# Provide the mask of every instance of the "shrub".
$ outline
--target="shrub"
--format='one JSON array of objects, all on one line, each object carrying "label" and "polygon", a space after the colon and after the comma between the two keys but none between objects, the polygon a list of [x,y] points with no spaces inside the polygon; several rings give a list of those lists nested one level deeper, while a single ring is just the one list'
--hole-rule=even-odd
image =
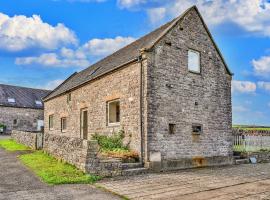
[{"label": "shrub", "polygon": [[124,145],[123,142],[124,136],[124,132],[122,131],[117,132],[119,133],[114,133],[114,134],[110,136],[104,135],[100,135],[96,133],[92,136],[92,139],[97,140],[98,143],[101,149],[101,155],[108,157],[117,158],[121,158],[123,162],[135,162],[139,161],[139,157],[138,153],[129,149],[128,145]]},{"label": "shrub", "polygon": [[0,132],[4,132],[6,127],[4,124],[0,124]]},{"label": "shrub", "polygon": [[95,140],[96,140],[103,151],[108,151],[116,149],[121,149],[128,150],[128,147],[124,145],[123,146],[124,132],[122,131],[117,132],[119,133],[114,133],[114,134],[110,136],[104,135],[100,135],[96,133],[91,137]]}]

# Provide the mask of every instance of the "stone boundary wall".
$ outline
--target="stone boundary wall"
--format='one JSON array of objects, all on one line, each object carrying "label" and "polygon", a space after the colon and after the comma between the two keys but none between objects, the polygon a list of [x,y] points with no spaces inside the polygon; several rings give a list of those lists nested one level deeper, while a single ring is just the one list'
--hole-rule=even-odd
[{"label": "stone boundary wall", "polygon": [[28,132],[24,131],[12,130],[11,137],[13,139],[17,142],[25,145],[33,149],[38,149],[41,147],[38,147],[37,142],[38,138],[43,136],[41,132]]},{"label": "stone boundary wall", "polygon": [[258,135],[265,136],[270,136],[270,131],[266,130],[246,130],[235,128],[233,128],[233,135],[247,135],[254,136]]},{"label": "stone boundary wall", "polygon": [[265,152],[262,151],[258,152],[252,152],[248,153],[247,157],[249,158],[254,157],[257,159],[257,163],[269,163],[270,161],[270,152]]},{"label": "stone boundary wall", "polygon": [[78,168],[85,172],[90,173],[96,174],[101,176],[108,177],[121,175],[122,171],[122,164],[120,160],[114,159],[102,159],[99,155],[99,146],[96,140],[85,140],[78,138],[74,138],[65,136],[61,136],[53,134],[44,134],[43,149],[50,154],[59,159],[67,162],[74,165]]}]

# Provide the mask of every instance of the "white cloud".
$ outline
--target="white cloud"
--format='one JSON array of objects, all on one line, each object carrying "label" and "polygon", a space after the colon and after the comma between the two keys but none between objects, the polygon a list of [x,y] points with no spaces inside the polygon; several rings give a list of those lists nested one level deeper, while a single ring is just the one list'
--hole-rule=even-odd
[{"label": "white cloud", "polygon": [[57,80],[53,80],[48,82],[47,84],[40,88],[43,88],[49,90],[53,90],[54,89],[61,84],[64,80],[58,79]]},{"label": "white cloud", "polygon": [[254,70],[255,74],[261,76],[269,76],[270,74],[270,56],[265,56],[261,57],[261,58],[257,60],[253,59],[252,62],[252,63]]},{"label": "white cloud", "polygon": [[40,16],[34,15],[32,17],[28,17],[21,15],[10,17],[0,12],[0,48],[4,50],[13,51],[18,51],[23,50],[29,48],[34,48],[55,49],[62,45],[77,44],[77,39],[75,34],[63,24],[58,23],[55,27],[47,23],[43,22]]},{"label": "white cloud", "polygon": [[149,9],[148,12],[147,10],[151,23],[155,23],[159,21],[162,21],[164,18],[166,14],[166,8],[162,7],[158,8]]},{"label": "white cloud", "polygon": [[89,41],[75,50],[65,47],[61,48],[58,52],[54,53],[44,53],[38,56],[26,57],[17,57],[15,63],[18,65],[27,65],[34,64],[41,65],[49,67],[82,67],[84,68],[89,66],[91,58],[96,57],[103,57],[108,55],[116,51],[126,45],[134,41],[135,39],[131,37],[123,37],[119,36],[115,38],[97,39],[88,40]]},{"label": "white cloud", "polygon": [[237,93],[254,93],[256,90],[256,84],[252,82],[248,81],[241,81],[233,80],[232,83],[232,92]]},{"label": "white cloud", "polygon": [[117,5],[118,3],[119,7],[124,8],[129,8],[140,5],[141,4],[147,3],[145,2],[148,0],[117,0]]},{"label": "white cloud", "polygon": [[[163,17],[169,17],[169,18],[178,16],[182,13],[188,8],[196,4],[203,16],[208,25],[217,25],[221,24],[225,22],[232,22],[238,25],[247,31],[261,34],[262,35],[270,37],[270,2],[265,0],[251,0],[247,1],[241,0],[174,0],[170,1],[165,1],[159,4],[159,9],[162,9],[166,11]],[[153,7],[147,10],[151,21],[157,23],[161,22],[159,16],[155,21],[152,14],[158,7]],[[152,0],[149,2],[156,2],[156,0]],[[153,9],[153,11],[150,10]]]},{"label": "white cloud", "polygon": [[260,89],[263,89],[267,91],[270,91],[270,82],[259,81],[257,84]]},{"label": "white cloud", "polygon": [[125,46],[129,44],[135,40],[135,38],[131,37],[124,37],[118,36],[115,38],[96,39],[92,39],[82,46],[83,51],[95,56],[105,56],[110,54]]},{"label": "white cloud", "polygon": [[26,57],[16,58],[15,63],[15,64],[20,65],[26,65],[35,64],[50,67],[86,67],[90,65],[90,62],[86,59],[81,59],[77,57],[66,57],[59,55],[61,54],[53,53],[44,53],[39,56],[33,57]]}]

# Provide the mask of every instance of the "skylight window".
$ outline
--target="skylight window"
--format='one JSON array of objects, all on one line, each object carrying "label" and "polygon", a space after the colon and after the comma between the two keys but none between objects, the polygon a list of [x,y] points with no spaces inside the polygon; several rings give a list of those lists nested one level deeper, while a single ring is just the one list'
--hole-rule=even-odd
[{"label": "skylight window", "polygon": [[35,103],[37,106],[42,106],[42,102],[38,100],[36,100]]},{"label": "skylight window", "polygon": [[15,103],[16,102],[14,98],[8,98],[8,102],[11,103]]}]

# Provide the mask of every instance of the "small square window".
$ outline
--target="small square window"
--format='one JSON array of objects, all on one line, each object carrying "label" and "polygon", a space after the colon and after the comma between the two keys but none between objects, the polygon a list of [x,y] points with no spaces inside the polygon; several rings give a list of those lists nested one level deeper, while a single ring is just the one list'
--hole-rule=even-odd
[{"label": "small square window", "polygon": [[16,103],[15,99],[13,98],[8,98],[8,102],[11,103]]},{"label": "small square window", "polygon": [[49,130],[52,130],[54,126],[54,115],[49,115]]},{"label": "small square window", "polygon": [[18,120],[16,119],[13,120],[13,125],[17,125],[18,124]]},{"label": "small square window", "polygon": [[193,124],[192,127],[192,134],[199,135],[202,133],[203,129],[202,130],[202,125],[200,124]]},{"label": "small square window", "polygon": [[176,130],[176,125],[174,124],[169,124],[169,134],[175,134]]},{"label": "small square window", "polygon": [[108,112],[107,110],[108,116],[108,124],[110,125],[119,124],[120,122],[120,102],[119,100],[115,100],[115,101],[108,102],[108,107],[107,105]]},{"label": "small square window", "polygon": [[200,73],[201,69],[200,71],[200,53],[197,51],[193,50],[189,50],[188,53],[188,70],[192,72]]},{"label": "small square window", "polygon": [[63,118],[61,118],[61,132],[65,132],[67,129],[67,118],[65,117]]}]

